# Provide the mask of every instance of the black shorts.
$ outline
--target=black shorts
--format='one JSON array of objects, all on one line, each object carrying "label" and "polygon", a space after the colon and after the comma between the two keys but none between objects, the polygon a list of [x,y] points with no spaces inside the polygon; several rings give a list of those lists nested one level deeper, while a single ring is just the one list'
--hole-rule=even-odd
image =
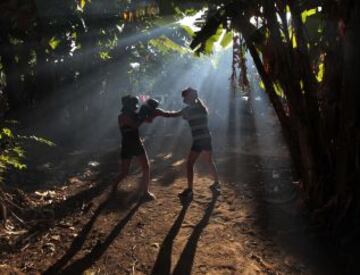
[{"label": "black shorts", "polygon": [[134,142],[132,143],[128,143],[122,144],[121,153],[121,158],[124,159],[131,159],[132,157],[139,156],[145,154],[145,151],[142,143],[140,142]]},{"label": "black shorts", "polygon": [[204,151],[212,151],[212,147],[211,138],[207,138],[205,139],[197,140],[193,142],[191,149],[191,151],[199,152]]}]

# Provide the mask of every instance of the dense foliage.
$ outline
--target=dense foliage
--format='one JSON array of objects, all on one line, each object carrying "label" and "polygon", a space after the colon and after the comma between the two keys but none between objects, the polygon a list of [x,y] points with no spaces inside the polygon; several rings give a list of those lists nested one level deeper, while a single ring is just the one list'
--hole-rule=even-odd
[{"label": "dense foliage", "polygon": [[208,14],[207,20],[201,31],[196,34],[191,47],[200,50],[206,49],[206,43],[222,28],[234,33],[234,37],[240,35],[242,43],[248,49],[280,121],[292,155],[297,172],[302,180],[305,192],[312,206],[318,210],[329,224],[341,230],[341,234],[353,232],[354,228],[359,226],[357,217],[360,210],[359,167],[360,152],[359,131],[360,115],[358,107],[360,102],[358,81],[359,69],[359,22],[360,4],[355,1],[313,1],[260,0],[256,1],[232,1],[219,5]]}]

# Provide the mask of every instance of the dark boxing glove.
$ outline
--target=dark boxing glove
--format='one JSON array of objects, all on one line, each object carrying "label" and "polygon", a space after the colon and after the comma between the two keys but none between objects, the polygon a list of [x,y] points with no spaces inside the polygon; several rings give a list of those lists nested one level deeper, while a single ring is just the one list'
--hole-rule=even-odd
[{"label": "dark boxing glove", "polygon": [[143,121],[150,118],[154,115],[156,109],[159,105],[159,103],[157,100],[150,98],[141,106],[138,115],[140,120]]},{"label": "dark boxing glove", "polygon": [[140,121],[144,121],[146,119],[151,116],[152,111],[150,107],[148,105],[144,104],[140,107],[139,113],[138,111],[138,116],[140,120]]},{"label": "dark boxing glove", "polygon": [[159,105],[159,101],[155,99],[151,98],[150,98],[146,101],[146,105],[147,105],[153,110],[155,110]]}]

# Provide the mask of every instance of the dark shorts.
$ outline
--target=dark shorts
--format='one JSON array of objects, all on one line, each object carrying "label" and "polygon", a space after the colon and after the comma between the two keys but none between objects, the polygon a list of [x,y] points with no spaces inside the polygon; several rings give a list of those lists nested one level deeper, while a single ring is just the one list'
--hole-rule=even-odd
[{"label": "dark shorts", "polygon": [[212,147],[211,140],[209,137],[209,139],[205,139],[199,140],[194,141],[191,148],[191,151],[199,152],[204,151],[212,151]]},{"label": "dark shorts", "polygon": [[141,142],[135,142],[137,143],[132,143],[122,144],[121,153],[121,158],[124,159],[131,159],[132,157],[139,156],[145,154],[145,151],[143,146]]}]

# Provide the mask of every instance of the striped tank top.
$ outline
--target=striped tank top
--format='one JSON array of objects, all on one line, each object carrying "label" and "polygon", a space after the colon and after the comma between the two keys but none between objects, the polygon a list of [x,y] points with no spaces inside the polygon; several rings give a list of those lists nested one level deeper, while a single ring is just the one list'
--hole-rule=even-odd
[{"label": "striped tank top", "polygon": [[208,126],[208,115],[206,110],[202,106],[198,104],[194,104],[183,109],[182,111],[182,115],[185,120],[187,120],[191,129],[192,136],[194,141],[202,140],[211,138],[210,132]]}]

